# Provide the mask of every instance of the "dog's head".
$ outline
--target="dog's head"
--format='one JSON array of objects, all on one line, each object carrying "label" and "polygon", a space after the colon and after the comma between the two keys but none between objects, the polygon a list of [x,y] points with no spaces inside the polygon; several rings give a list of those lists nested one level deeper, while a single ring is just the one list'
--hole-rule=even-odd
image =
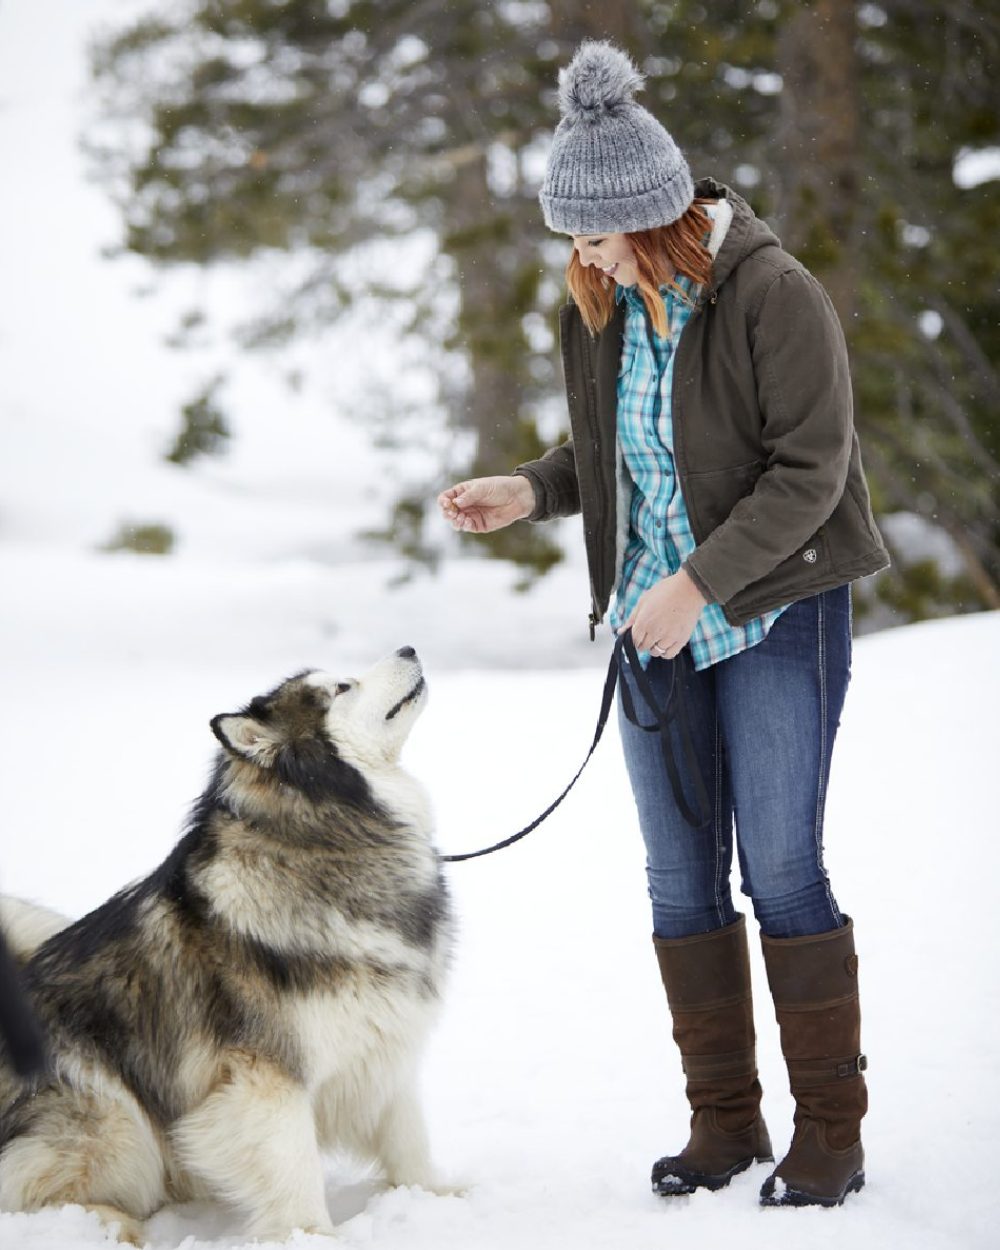
[{"label": "dog's head", "polygon": [[308,670],[288,679],[266,695],[255,698],[240,712],[215,716],[210,726],[227,753],[251,764],[313,798],[341,796],[352,787],[350,773],[357,774],[354,785],[364,787],[364,774],[396,763],[404,741],[426,701],[426,685],[419,660],[412,647],[404,647],[380,661],[360,678],[339,678],[318,670]]}]

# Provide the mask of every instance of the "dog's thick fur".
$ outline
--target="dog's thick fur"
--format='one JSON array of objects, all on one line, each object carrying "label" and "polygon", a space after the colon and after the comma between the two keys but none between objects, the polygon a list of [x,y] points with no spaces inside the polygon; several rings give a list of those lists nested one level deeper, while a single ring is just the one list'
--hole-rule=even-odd
[{"label": "dog's thick fur", "polygon": [[324,1194],[320,1152],[337,1147],[380,1163],[390,1183],[434,1186],[423,1120],[413,1089],[419,1050],[439,1004],[452,923],[422,790],[398,767],[399,750],[426,697],[420,663],[411,648],[403,648],[354,682],[306,671],[211,725],[222,746],[209,786],[194,807],[186,834],[162,866],[76,923],[7,899],[1,915],[52,1052],[52,1074],[26,1090],[0,1059],[0,1210],[31,1211],[53,1204],[78,1203],[95,1210],[127,1240],[142,1242],[141,1222],[167,1201],[214,1196],[246,1211],[251,1235],[285,1239],[294,1228],[332,1232]]}]

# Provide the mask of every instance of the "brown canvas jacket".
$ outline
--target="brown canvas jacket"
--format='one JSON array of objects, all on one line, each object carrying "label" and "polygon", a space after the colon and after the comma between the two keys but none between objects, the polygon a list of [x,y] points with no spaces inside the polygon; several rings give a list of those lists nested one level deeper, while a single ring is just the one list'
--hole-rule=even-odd
[{"label": "brown canvas jacket", "polygon": [[[853,422],[853,404],[846,343],[828,294],[734,191],[710,178],[697,182],[695,195],[729,200],[734,216],[714,262],[712,275],[679,339],[674,365],[672,412],[676,471],[697,546],[684,566],[709,602],[720,603],[730,624],[742,624],[774,608],[881,570],[890,562],[873,518]],[[621,547],[619,527],[629,521],[617,487],[623,473],[616,431],[617,384],[625,311],[622,303],[599,336],[591,336],[573,302],[560,309],[560,337],[572,438],[514,471],[530,478],[537,503],[529,520],[542,521],[582,511],[592,595],[592,626],[603,619],[615,584]]]}]

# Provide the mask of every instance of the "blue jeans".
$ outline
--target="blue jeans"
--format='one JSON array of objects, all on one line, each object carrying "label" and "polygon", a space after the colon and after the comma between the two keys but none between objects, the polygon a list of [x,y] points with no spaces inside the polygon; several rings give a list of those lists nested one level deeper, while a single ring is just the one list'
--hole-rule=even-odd
[{"label": "blue jeans", "polygon": [[[711,821],[702,829],[692,828],[680,815],[663,760],[658,735],[635,728],[624,716],[619,695],[619,721],[624,752],[647,852],[647,872],[655,935],[665,938],[688,936],[731,924],[736,917],[730,890],[734,820],[743,894],[749,896],[762,931],[770,937],[794,937],[830,931],[844,924],[823,865],[823,817],[832,750],[850,674],[851,650],[850,588],[845,586],[794,603],[782,613],[763,642],[697,673],[685,649],[677,661],[650,659],[647,672],[661,706],[666,701],[671,665],[677,663],[686,698],[692,741],[712,809]],[[672,742],[689,804],[696,794],[675,734]],[[645,724],[651,719],[630,673],[625,675],[638,715]]]}]

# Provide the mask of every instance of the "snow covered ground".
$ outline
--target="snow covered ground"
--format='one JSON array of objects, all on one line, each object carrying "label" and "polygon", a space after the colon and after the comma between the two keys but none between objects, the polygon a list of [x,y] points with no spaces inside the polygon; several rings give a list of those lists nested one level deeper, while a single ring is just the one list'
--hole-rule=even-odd
[{"label": "snow covered ground", "polygon": [[[992,1149],[1000,1129],[997,1028],[1000,971],[994,918],[998,847],[996,708],[1000,699],[1000,616],[992,614],[886,632],[859,642],[829,801],[828,862],[841,905],[856,917],[872,1107],[865,1125],[869,1186],[840,1211],[760,1212],[754,1203],[763,1168],[721,1193],[663,1202],[646,1192],[649,1163],[683,1141],[686,1118],[681,1076],[650,945],[639,838],[614,730],[569,799],[528,841],[502,855],[448,869],[462,920],[448,1007],[427,1056],[424,1093],[437,1155],[445,1171],[469,1183],[465,1198],[388,1190],[344,1161],[330,1163],[328,1196],[345,1245],[395,1250],[597,1247],[738,1244],[764,1250],[779,1236],[798,1247],[984,1250],[998,1244],[1000,1197]],[[444,850],[477,848],[522,826],[553,798],[587,751],[599,702],[606,639],[586,667],[530,670],[447,661],[438,639],[480,626],[508,640],[560,610],[555,584],[528,600],[510,597],[501,569],[458,565],[440,586],[376,593],[364,568],[188,566],[183,562],[69,553],[42,547],[0,550],[4,714],[0,723],[0,757],[5,761],[2,886],[77,915],[156,863],[171,846],[187,805],[199,790],[214,748],[206,722],[306,663],[346,673],[393,644],[427,645],[432,702],[407,747],[406,764],[430,787]],[[95,1220],[76,1209],[28,1216],[0,1215],[2,1250],[74,1250],[105,1244]],[[217,1208],[162,1211],[148,1226],[153,1247],[195,1249],[242,1246],[237,1217]],[[788,1139],[791,1112],[769,1001],[759,994],[758,1021],[766,1110],[776,1145]],[[323,622],[344,600],[367,605],[343,631],[325,637]]]}]

